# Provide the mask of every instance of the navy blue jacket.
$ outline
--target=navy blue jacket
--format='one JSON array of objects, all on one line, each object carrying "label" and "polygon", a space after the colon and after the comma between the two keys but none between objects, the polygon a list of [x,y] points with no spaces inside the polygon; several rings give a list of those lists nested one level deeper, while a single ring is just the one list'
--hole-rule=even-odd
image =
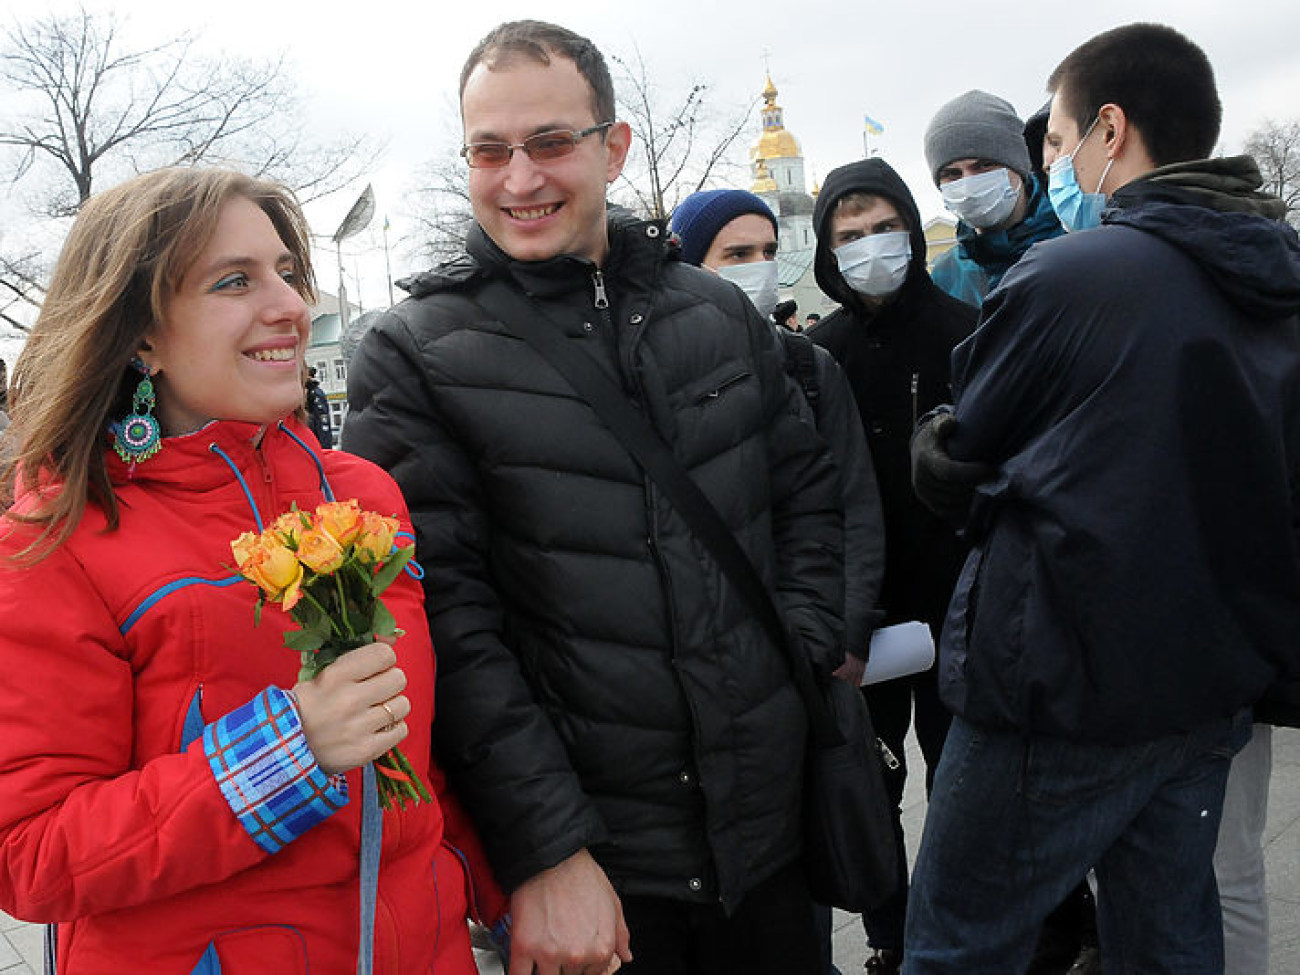
[{"label": "navy blue jacket", "polygon": [[1168,167],[1118,190],[1100,228],[1036,245],[985,302],[980,328],[952,356],[958,430],[949,445],[953,456],[998,464],[998,476],[979,490],[968,527],[973,547],[952,602],[941,651],[941,693],[948,706],[975,724],[1092,741],[1135,741],[1189,729],[1253,703],[1280,678],[1300,676],[1300,251],[1295,230],[1256,213],[1258,173],[1239,158]]}]

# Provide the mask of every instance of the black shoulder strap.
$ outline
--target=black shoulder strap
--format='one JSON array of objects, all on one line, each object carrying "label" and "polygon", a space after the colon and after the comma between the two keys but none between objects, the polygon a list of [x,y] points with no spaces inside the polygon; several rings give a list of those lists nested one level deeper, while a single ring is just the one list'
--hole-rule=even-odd
[{"label": "black shoulder strap", "polygon": [[812,341],[800,334],[783,330],[780,335],[785,353],[787,373],[798,382],[805,398],[816,416],[820,394],[816,365],[816,352]]},{"label": "black shoulder strap", "polygon": [[637,462],[664,491],[697,538],[708,548],[721,569],[758,617],[774,643],[788,656],[795,682],[807,708],[811,727],[819,741],[835,740],[835,724],[805,656],[797,651],[759,574],[725,522],[645,417],[632,406],[625,395],[601,370],[596,362],[566,341],[558,323],[500,279],[488,282],[477,295],[477,302],[537,351],[576,391],[611,430]]}]

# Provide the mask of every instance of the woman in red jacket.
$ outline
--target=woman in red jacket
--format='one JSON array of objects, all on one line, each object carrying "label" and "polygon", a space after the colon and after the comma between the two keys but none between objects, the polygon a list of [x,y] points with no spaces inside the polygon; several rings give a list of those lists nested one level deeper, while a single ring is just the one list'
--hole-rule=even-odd
[{"label": "woman in red jacket", "polygon": [[[231,540],[269,524],[293,505],[309,511],[324,500],[351,500],[410,526],[399,490],[382,470],[354,456],[320,449],[299,417],[313,283],[306,223],[287,190],[223,170],[173,169],[144,175],[86,202],[65,245],[38,322],[14,372],[12,415],[16,457],[4,472],[5,515],[0,532],[0,909],[25,920],[56,923],[59,973],[413,973],[469,975],[475,971],[465,920],[467,910],[491,922],[501,913],[498,892],[471,889],[465,864],[478,858],[430,755],[434,665],[419,584],[404,574],[383,596],[405,636],[355,649],[310,681],[295,683],[299,660],[281,643],[288,617],[270,607],[254,626],[254,589],[231,571]],[[363,768],[398,743],[439,798],[378,815]],[[365,877],[378,853],[378,881]]]}]

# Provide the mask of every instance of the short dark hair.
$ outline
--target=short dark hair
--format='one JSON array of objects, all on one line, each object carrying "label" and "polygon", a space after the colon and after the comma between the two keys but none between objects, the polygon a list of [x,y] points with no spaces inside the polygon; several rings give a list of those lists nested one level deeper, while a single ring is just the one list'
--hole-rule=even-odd
[{"label": "short dark hair", "polygon": [[1220,134],[1222,111],[1211,64],[1202,50],[1179,32],[1165,25],[1138,23],[1115,28],[1095,36],[1071,52],[1049,75],[1047,91],[1060,96],[1063,108],[1082,133],[1091,125],[1102,106],[1110,102],[1120,106],[1141,136],[1143,144],[1156,166],[1209,157]]},{"label": "short dark hair", "polygon": [[596,122],[614,121],[616,112],[613,82],[604,57],[591,41],[563,27],[537,20],[522,20],[504,23],[495,28],[478,43],[465,62],[460,76],[459,93],[462,100],[468,79],[478,65],[482,64],[493,71],[518,58],[527,58],[548,66],[553,56],[560,56],[573,61],[582,77],[588,82],[592,92],[592,106]]}]

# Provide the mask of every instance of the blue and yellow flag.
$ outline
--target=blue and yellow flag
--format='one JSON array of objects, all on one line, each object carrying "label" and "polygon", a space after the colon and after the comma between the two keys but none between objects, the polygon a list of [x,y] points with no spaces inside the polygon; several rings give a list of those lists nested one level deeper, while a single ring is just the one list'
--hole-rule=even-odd
[{"label": "blue and yellow flag", "polygon": [[883,125],[873,119],[869,116],[864,115],[864,126],[866,131],[871,134],[876,135],[883,133],[884,129]]}]

